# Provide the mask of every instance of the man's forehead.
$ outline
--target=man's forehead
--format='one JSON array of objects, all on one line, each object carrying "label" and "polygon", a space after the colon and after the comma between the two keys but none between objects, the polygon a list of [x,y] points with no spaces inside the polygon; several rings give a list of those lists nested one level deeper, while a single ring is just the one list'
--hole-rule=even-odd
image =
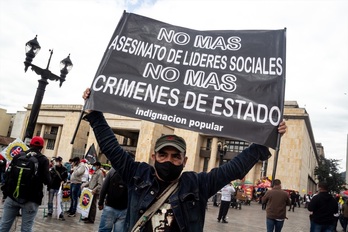
[{"label": "man's forehead", "polygon": [[181,152],[176,148],[172,146],[168,146],[164,147],[157,152],[160,153],[167,153],[176,154],[180,154],[184,156],[184,153]]}]

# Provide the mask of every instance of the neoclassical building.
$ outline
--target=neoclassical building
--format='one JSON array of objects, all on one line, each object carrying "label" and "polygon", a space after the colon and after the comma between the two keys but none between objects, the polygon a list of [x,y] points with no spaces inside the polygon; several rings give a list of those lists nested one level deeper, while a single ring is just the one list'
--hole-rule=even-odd
[{"label": "neoclassical building", "polygon": [[[191,170],[199,172],[208,171],[231,159],[250,144],[246,142],[224,137],[215,137],[190,131],[123,116],[110,114],[105,114],[106,118],[123,148],[136,154],[136,160],[151,163],[151,155],[154,150],[154,144],[157,138],[164,134],[169,134],[173,133],[183,137],[187,143],[187,151],[188,161],[184,170]],[[319,155],[324,155],[322,146],[317,146],[314,138],[309,116],[304,107],[300,108],[296,101],[286,101],[284,111],[284,118],[287,122],[288,130],[286,134],[282,136],[278,154],[278,159],[275,170],[275,151],[271,149],[273,156],[266,162],[260,162],[246,175],[245,179],[253,183],[265,176],[271,178],[274,171],[276,178],[281,179],[283,188],[297,190],[301,194],[316,190],[316,179],[313,169],[317,166]],[[101,154],[92,130],[87,122],[82,120],[80,124],[73,144],[71,144],[78,122],[82,105],[48,105],[42,104],[36,125],[34,135],[41,135],[46,141],[43,152],[48,158],[59,156],[63,157],[64,161],[76,156],[82,157],[91,145],[95,145],[99,160],[104,163],[108,162],[103,154]],[[18,112],[18,120],[14,119],[11,137],[23,137],[31,108],[29,104],[23,117],[23,112]]]}]

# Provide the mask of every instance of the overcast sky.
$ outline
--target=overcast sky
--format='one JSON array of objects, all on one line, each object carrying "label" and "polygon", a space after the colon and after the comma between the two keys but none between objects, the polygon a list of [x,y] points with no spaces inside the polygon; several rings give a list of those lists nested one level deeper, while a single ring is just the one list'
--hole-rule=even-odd
[{"label": "overcast sky", "polygon": [[303,0],[282,1],[220,0],[132,0],[126,1],[112,0],[0,0],[0,108],[6,109],[10,113],[23,110],[28,104],[32,105],[40,77],[30,70],[24,73],[25,43],[37,35],[41,50],[33,61],[35,65],[46,68],[49,56],[49,49],[53,49],[54,53],[49,67],[52,72],[59,75],[59,63],[70,53],[74,67],[60,89],[58,82],[49,81],[42,104],[83,104],[81,97],[82,91],[91,84],[109,40],[124,10],[175,25],[197,30],[282,29],[287,27],[286,89],[285,100],[297,101],[300,107],[306,108],[310,118],[316,142],[320,142],[324,146],[326,157],[342,160],[340,169],[345,170],[347,148],[348,116],[348,0],[319,0],[315,1]]}]

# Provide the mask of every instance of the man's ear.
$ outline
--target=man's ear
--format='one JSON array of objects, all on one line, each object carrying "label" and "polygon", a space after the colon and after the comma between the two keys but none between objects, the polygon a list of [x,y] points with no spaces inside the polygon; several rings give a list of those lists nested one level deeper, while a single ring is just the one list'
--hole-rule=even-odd
[{"label": "man's ear", "polygon": [[154,162],[156,159],[156,154],[154,153],[152,155],[151,153],[151,158]]},{"label": "man's ear", "polygon": [[186,155],[184,158],[183,164],[184,168],[186,165],[186,161],[187,163],[188,157]]}]

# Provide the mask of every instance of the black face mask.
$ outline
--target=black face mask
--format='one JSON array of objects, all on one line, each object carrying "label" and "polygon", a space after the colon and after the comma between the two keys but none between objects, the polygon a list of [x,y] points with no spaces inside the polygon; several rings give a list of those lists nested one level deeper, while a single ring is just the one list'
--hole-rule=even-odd
[{"label": "black face mask", "polygon": [[155,161],[155,168],[158,176],[164,181],[169,182],[173,181],[179,177],[183,169],[183,164],[182,164],[178,166],[173,164],[172,162],[168,161],[161,163]]}]

